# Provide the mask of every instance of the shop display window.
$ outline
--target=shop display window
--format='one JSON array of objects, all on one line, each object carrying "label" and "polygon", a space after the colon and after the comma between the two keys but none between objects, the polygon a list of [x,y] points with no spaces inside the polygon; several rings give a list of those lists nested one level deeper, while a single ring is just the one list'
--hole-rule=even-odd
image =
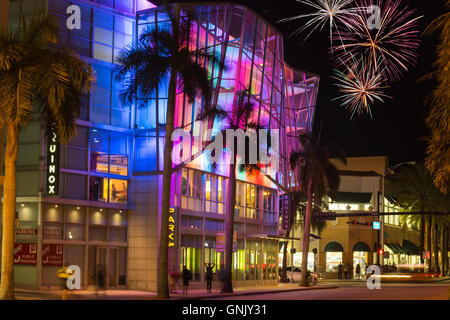
[{"label": "shop display window", "polygon": [[326,252],[326,271],[329,272],[338,272],[338,266],[343,260],[342,256],[342,252]]}]

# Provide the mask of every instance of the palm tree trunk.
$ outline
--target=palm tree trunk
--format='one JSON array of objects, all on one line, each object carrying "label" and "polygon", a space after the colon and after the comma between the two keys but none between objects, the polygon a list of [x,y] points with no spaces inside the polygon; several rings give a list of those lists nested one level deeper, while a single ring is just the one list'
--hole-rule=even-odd
[{"label": "palm tree trunk", "polygon": [[434,259],[434,263],[433,272],[436,273],[440,273],[439,266],[439,256],[438,241],[438,237],[439,227],[437,222],[435,220],[435,223],[433,225],[433,239]]},{"label": "palm tree trunk", "polygon": [[449,268],[448,251],[449,233],[449,227],[447,227],[446,226],[445,231],[444,247],[443,249],[445,265],[445,275],[449,275]]},{"label": "palm tree trunk", "polygon": [[444,253],[445,245],[444,240],[445,242],[445,230],[444,226],[441,227],[440,238],[441,257],[441,268],[440,272],[441,276],[444,276],[445,274],[445,259],[444,261],[445,256]]},{"label": "palm tree trunk", "polygon": [[[168,273],[168,223],[170,204],[172,170],[172,151],[173,147],[172,136],[174,129],[174,119],[176,99],[177,77],[176,71],[172,68],[170,72],[170,76],[168,98],[168,102],[166,118],[166,134],[164,152],[163,185],[161,217],[160,243],[159,248],[158,292],[157,293],[157,298],[169,298]],[[179,29],[178,25],[180,17],[180,7],[176,3],[174,6],[174,19],[176,24],[173,28],[173,35],[177,40],[179,36]]]},{"label": "palm tree trunk", "polygon": [[312,194],[313,178],[311,177],[309,182],[307,194],[307,204],[305,218],[303,234],[302,258],[301,279],[300,286],[308,286],[307,271],[307,267],[309,247],[310,230],[312,211]]},{"label": "palm tree trunk", "polygon": [[233,245],[234,223],[234,215],[236,199],[236,158],[234,155],[234,161],[229,167],[229,177],[227,185],[227,198],[226,224],[225,229],[226,229],[225,246],[225,270],[224,285],[222,291],[225,292],[233,292],[232,281],[232,267]]},{"label": "palm tree trunk", "polygon": [[427,229],[426,240],[427,250],[430,254],[429,259],[427,256],[428,271],[431,271],[431,242],[432,244],[431,238],[432,220],[430,216],[428,218],[427,216],[426,226],[427,224]]},{"label": "palm tree trunk", "polygon": [[[425,245],[425,218],[423,214],[421,215],[420,228],[420,249],[421,253],[424,251]],[[421,260],[421,264],[424,264],[424,261],[423,254],[421,254]],[[424,211],[423,206],[421,209],[422,214]]]},{"label": "palm tree trunk", "polygon": [[[288,239],[290,236],[291,231],[294,232],[292,229],[293,228],[293,224],[297,211],[296,209],[290,209],[289,216],[290,221],[289,228],[286,233],[286,239],[283,252],[282,271],[280,282],[284,283],[288,282],[287,271],[287,245]],[[294,205],[295,202],[295,207],[297,206],[297,202],[295,198],[293,199],[292,200],[291,205]],[[293,247],[293,240],[292,242],[292,249]]]},{"label": "palm tree trunk", "polygon": [[8,122],[7,125],[7,142],[5,156],[5,181],[4,188],[3,211],[2,258],[1,279],[0,292],[0,299],[3,300],[7,299],[12,300],[14,299],[14,266],[13,262],[14,256],[15,230],[16,196],[16,164],[18,145],[18,130],[12,123]]},{"label": "palm tree trunk", "polygon": [[285,283],[289,282],[288,281],[287,274],[287,246],[289,234],[288,232],[286,235],[283,252],[282,271],[280,282]]},{"label": "palm tree trunk", "polygon": [[163,185],[162,199],[161,220],[159,262],[158,295],[158,298],[169,298],[168,277],[168,221],[170,205],[171,184],[172,168],[172,155],[173,143],[171,138],[174,130],[175,97],[176,91],[176,73],[171,71],[169,87],[166,128],[166,135],[164,151]]}]

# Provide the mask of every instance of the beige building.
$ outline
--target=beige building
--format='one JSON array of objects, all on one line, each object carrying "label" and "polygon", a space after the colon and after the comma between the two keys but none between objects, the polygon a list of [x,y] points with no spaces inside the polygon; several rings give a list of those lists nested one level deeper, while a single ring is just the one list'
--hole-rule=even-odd
[{"label": "beige building", "polygon": [[[358,263],[364,275],[366,265],[376,264],[415,265],[420,263],[419,239],[420,235],[417,226],[407,225],[402,226],[398,215],[383,216],[383,233],[373,228],[372,222],[380,222],[378,216],[358,217],[339,217],[334,221],[327,221],[325,229],[319,234],[316,230],[312,230],[312,234],[319,235],[320,239],[311,238],[308,262],[309,269],[316,267],[316,270],[325,274],[327,278],[338,278],[338,264],[348,265],[350,270],[349,274],[354,273]],[[383,188],[383,176],[388,167],[388,159],[384,157],[353,157],[347,159],[347,165],[343,165],[340,161],[332,159],[332,163],[339,169],[341,178],[339,191],[334,200],[328,199],[328,211],[345,214],[355,211],[378,212],[378,207],[382,213],[381,201]],[[291,246],[289,241],[288,248],[288,265],[298,266],[301,261],[301,222],[294,227],[294,238],[300,239],[292,243],[297,252],[291,256]],[[394,205],[391,198],[386,194],[384,205],[384,212],[398,212],[399,208]],[[380,248],[379,243],[384,243],[384,261],[378,261],[377,252]],[[382,238],[384,233],[384,242]]]}]

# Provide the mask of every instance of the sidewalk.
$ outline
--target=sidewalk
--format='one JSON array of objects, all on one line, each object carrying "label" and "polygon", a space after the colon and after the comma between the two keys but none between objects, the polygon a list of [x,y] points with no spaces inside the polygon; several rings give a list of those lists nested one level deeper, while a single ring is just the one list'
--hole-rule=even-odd
[{"label": "sidewalk", "polygon": [[[382,279],[381,282],[384,283],[423,283],[421,284],[430,283],[438,283],[448,281],[450,280],[450,277],[434,277],[436,278],[418,279],[406,279],[402,280],[388,279]],[[322,280],[321,284],[334,285],[341,285],[362,284],[367,282],[367,280],[365,279],[325,279],[327,280]]]},{"label": "sidewalk", "polygon": [[[280,283],[276,286],[258,287],[248,287],[234,288],[234,293],[221,293],[220,289],[213,289],[211,293],[207,293],[205,289],[188,290],[188,295],[183,295],[181,290],[170,296],[170,300],[195,300],[234,296],[240,296],[260,294],[295,291],[308,290],[316,290],[337,288],[337,286],[319,284],[321,285],[310,287],[300,287],[298,283]],[[155,300],[157,299],[156,293],[143,291],[131,290],[107,290],[104,292],[100,292],[98,298],[95,291],[85,290],[77,290],[69,292],[67,299],[70,300]],[[62,300],[62,290],[52,291],[44,291],[20,289],[16,289],[15,292],[17,300]]]}]

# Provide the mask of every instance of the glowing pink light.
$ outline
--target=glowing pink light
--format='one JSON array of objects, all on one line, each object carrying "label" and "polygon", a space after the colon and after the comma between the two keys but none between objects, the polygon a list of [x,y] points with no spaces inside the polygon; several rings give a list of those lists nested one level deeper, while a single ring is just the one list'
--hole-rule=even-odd
[{"label": "glowing pink light", "polygon": [[[340,99],[342,102],[341,106],[344,106],[352,111],[352,118],[355,113],[362,114],[364,111],[371,115],[371,105],[377,101],[384,102],[383,97],[390,98],[382,91],[387,87],[383,85],[385,80],[382,76],[382,72],[377,72],[370,64],[365,63],[365,59],[362,56],[358,62],[353,56],[351,62],[351,63],[342,62],[346,69],[344,73],[336,69],[336,76],[332,78],[338,81],[337,85],[341,94],[337,99]],[[380,60],[376,62],[380,65]]]},{"label": "glowing pink light", "polygon": [[[332,48],[333,52],[337,53],[338,59],[344,62],[349,62],[353,56],[361,54],[366,57],[374,70],[379,70],[384,69],[383,76],[392,81],[400,80],[403,75],[408,71],[408,67],[414,66],[417,62],[419,43],[419,31],[417,27],[417,21],[422,17],[414,17],[414,10],[410,10],[409,6],[400,0],[360,0],[358,5],[359,9],[357,15],[346,16],[345,28],[334,34],[333,39],[340,39],[340,43]],[[376,6],[380,8],[379,17],[374,10],[367,10],[372,6]],[[379,27],[372,23],[377,21],[378,17]],[[378,61],[382,61],[380,66]]]}]

